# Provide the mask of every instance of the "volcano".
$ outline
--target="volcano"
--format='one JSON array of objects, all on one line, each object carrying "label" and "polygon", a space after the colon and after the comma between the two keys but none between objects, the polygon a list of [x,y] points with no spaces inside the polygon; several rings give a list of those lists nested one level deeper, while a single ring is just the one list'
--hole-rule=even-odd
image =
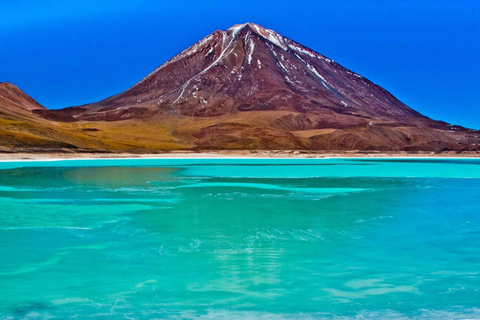
[{"label": "volcano", "polygon": [[[231,27],[225,31],[215,31],[163,64],[126,91],[92,104],[58,110],[33,110],[35,114],[45,120],[60,123],[74,122],[77,126],[87,126],[89,137],[101,139],[108,137],[107,145],[122,145],[121,149],[155,150],[169,148],[194,149],[273,149],[430,151],[453,150],[477,150],[480,139],[477,131],[433,120],[408,107],[387,91],[364,77],[343,67],[335,61],[273,31],[252,23],[246,23]],[[162,148],[162,142],[170,146]]]},{"label": "volcano", "polygon": [[[400,121],[425,120],[427,119],[399,101],[385,90],[359,75],[347,69],[330,59],[296,42],[255,24],[247,23],[234,26],[225,31],[215,31],[162,65],[132,87],[124,92],[99,102],[85,106],[83,112],[77,115],[78,119],[118,120],[138,116],[135,112],[118,112],[126,107],[134,107],[137,112],[145,108],[149,109],[154,105],[159,111],[176,113],[186,116],[201,117],[218,116],[240,112],[265,110],[288,111],[317,116],[332,114],[341,115],[344,121],[340,121],[342,125],[347,125],[364,123],[360,118],[388,121]],[[310,129],[316,125],[305,124],[301,129]],[[114,116],[119,113],[118,119]]]}]

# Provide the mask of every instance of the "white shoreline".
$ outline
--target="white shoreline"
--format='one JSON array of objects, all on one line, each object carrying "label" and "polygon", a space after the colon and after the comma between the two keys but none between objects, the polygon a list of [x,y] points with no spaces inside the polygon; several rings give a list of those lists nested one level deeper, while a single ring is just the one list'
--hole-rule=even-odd
[{"label": "white shoreline", "polygon": [[391,153],[378,153],[367,154],[359,153],[306,153],[294,154],[285,152],[269,153],[260,152],[256,154],[246,153],[227,152],[227,153],[210,152],[190,153],[187,152],[183,153],[138,154],[125,153],[119,154],[99,154],[95,153],[75,154],[68,153],[64,154],[40,154],[30,153],[26,154],[18,153],[8,153],[0,154],[0,163],[9,162],[41,162],[64,161],[93,160],[192,160],[209,160],[216,159],[221,160],[225,159],[238,160],[268,160],[277,159],[282,160],[333,159],[455,159],[459,160],[474,159],[480,159],[480,153],[474,153],[464,156],[425,153],[413,154]]}]

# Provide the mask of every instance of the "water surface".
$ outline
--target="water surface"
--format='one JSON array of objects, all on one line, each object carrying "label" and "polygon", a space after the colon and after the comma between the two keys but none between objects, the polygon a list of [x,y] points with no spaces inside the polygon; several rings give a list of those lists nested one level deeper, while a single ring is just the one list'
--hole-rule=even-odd
[{"label": "water surface", "polygon": [[450,318],[480,317],[480,160],[402,159],[296,159],[158,160],[95,160],[0,163],[0,319],[89,318],[121,319],[184,318],[274,319],[347,318]]}]

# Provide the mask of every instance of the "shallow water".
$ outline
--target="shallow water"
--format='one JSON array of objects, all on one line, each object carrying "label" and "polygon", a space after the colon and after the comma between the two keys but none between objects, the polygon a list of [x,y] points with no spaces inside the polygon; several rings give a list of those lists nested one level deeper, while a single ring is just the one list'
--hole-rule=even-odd
[{"label": "shallow water", "polygon": [[97,160],[0,163],[0,319],[87,318],[129,319],[174,318],[282,319],[353,318],[480,318],[480,160],[378,160],[368,159],[248,160],[242,159],[164,160]]}]

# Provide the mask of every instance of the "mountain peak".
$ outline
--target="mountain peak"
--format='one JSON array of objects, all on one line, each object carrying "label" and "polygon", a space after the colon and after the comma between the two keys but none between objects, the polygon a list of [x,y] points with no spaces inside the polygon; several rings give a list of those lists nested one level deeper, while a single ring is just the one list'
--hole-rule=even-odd
[{"label": "mountain peak", "polygon": [[[247,23],[240,24],[236,24],[226,30],[228,31],[232,31],[237,32],[247,27],[259,33],[267,34],[266,33],[266,31],[267,29],[257,24],[249,22],[245,22]],[[271,30],[269,30],[273,32],[275,31]]]},{"label": "mountain peak", "polygon": [[257,24],[248,22],[243,24],[236,24],[225,31],[229,34],[237,35],[241,30],[247,29],[260,36],[284,50],[287,50],[287,46],[285,42],[286,38],[285,38],[273,30],[265,28]]},{"label": "mountain peak", "polygon": [[16,86],[9,82],[0,82],[0,87],[3,88],[17,88]]}]

